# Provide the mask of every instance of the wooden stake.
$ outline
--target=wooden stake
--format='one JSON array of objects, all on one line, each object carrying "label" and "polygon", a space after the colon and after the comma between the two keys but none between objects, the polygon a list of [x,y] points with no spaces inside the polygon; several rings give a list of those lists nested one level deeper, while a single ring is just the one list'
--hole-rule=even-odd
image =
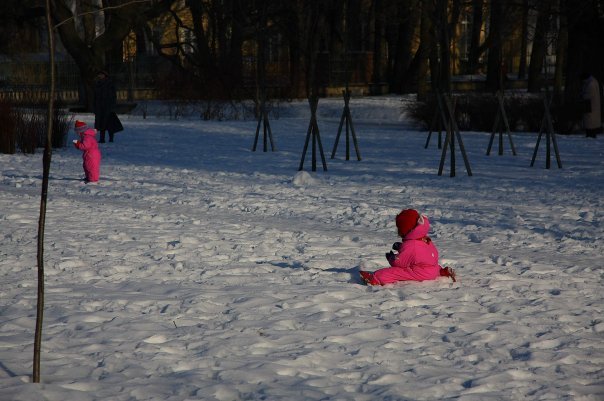
[{"label": "wooden stake", "polygon": [[315,96],[308,99],[311,111],[311,117],[308,128],[304,147],[299,167],[299,171],[303,170],[304,162],[308,146],[311,137],[312,135],[312,171],[316,171],[316,149],[318,144],[322,161],[324,171],[327,171],[327,166],[320,137],[320,134],[316,116],[316,112],[318,105],[318,97]]},{"label": "wooden stake", "polygon": [[358,161],[361,161],[360,153],[352,119],[349,106],[349,102],[351,97],[351,92],[347,89],[343,91],[344,101],[345,103],[342,115],[340,121],[338,130],[331,156],[331,159],[334,159],[337,150],[338,144],[344,123],[346,124],[346,160],[350,160],[349,137],[351,132]]},{"label": "wooden stake", "polygon": [[263,98],[260,108],[255,136],[255,139],[253,144],[252,151],[256,151],[259,135],[261,124],[263,125],[263,151],[267,153],[267,134],[270,141],[271,147],[271,151],[275,151],[276,149],[273,138],[267,111],[266,108],[266,102]]},{"label": "wooden stake", "polygon": [[557,162],[559,168],[562,168],[562,164],[557,143],[556,137],[550,112],[551,100],[546,92],[543,99],[544,109],[544,115],[540,127],[539,133],[530,165],[533,168],[542,135],[544,132],[546,136],[546,169],[550,169],[551,165],[551,145],[553,144],[555,154]]},{"label": "wooden stake", "polygon": [[451,153],[451,167],[450,176],[454,177],[456,173],[455,156],[455,144],[456,138],[460,149],[468,176],[472,176],[472,172],[459,129],[455,119],[455,105],[447,95],[442,95],[442,103],[445,106],[441,113],[441,118],[443,126],[446,127],[446,135],[439,167],[438,176],[442,175],[448,146],[450,147]]},{"label": "wooden stake", "polygon": [[487,156],[491,154],[490,153],[494,139],[496,131],[500,132],[499,133],[499,155],[503,155],[503,129],[505,128],[509,140],[513,155],[516,156],[516,151],[511,134],[507,116],[504,106],[502,91],[498,91],[496,95],[498,103],[498,109],[492,131],[486,154]]}]

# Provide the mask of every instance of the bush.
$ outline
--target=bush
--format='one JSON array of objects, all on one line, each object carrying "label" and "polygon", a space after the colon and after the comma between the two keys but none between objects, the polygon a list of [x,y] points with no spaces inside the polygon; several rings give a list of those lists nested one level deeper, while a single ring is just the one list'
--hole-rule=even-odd
[{"label": "bush", "polygon": [[14,154],[16,151],[16,128],[18,119],[16,110],[14,108],[11,103],[5,100],[0,100],[0,152],[6,154]]},{"label": "bush", "polygon": [[[14,154],[18,148],[22,153],[31,154],[35,153],[36,149],[40,147],[44,147],[47,139],[47,110],[42,106],[25,108],[16,106],[9,101],[3,100],[0,105],[0,152],[8,154]],[[66,145],[67,134],[72,123],[74,117],[63,108],[61,102],[57,102],[53,114],[53,129],[51,137],[51,146],[54,148],[60,148]]]},{"label": "bush", "polygon": [[22,153],[33,154],[39,145],[45,142],[41,142],[41,138],[44,134],[45,129],[45,120],[41,114],[32,109],[19,109],[18,116],[16,134],[17,145]]},{"label": "bush", "polygon": [[[491,132],[493,127],[498,110],[498,101],[495,95],[489,94],[472,93],[472,94],[454,95],[456,121],[460,130],[467,131]],[[517,95],[505,95],[504,100],[504,107],[511,131],[539,132],[544,112],[543,98],[537,96]],[[425,101],[420,101],[408,104],[406,111],[413,119],[428,129],[437,130],[439,125],[432,125],[436,123],[440,124],[441,116],[436,114],[438,104],[436,97],[432,96]],[[434,121],[435,114],[439,120]]]},{"label": "bush", "polygon": [[[67,137],[69,130],[73,123],[74,115],[68,112],[61,100],[55,103],[53,119],[53,129],[51,139],[51,146],[54,148],[61,148],[66,146],[67,142]],[[46,131],[44,139],[46,141]]]}]

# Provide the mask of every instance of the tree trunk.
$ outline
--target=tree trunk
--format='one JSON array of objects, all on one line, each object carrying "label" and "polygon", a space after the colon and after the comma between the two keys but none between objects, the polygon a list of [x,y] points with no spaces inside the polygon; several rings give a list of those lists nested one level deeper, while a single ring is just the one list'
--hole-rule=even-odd
[{"label": "tree trunk", "polygon": [[551,8],[549,2],[551,0],[543,0],[539,5],[538,14],[533,43],[529,66],[528,83],[528,92],[535,93],[540,92],[541,88],[544,83],[544,79],[542,72],[544,67],[547,48],[546,40],[548,31],[549,21],[551,17]]},{"label": "tree trunk", "polygon": [[440,93],[451,93],[451,63],[449,27],[448,18],[448,1],[439,1],[436,6],[437,24],[439,43],[439,54],[440,63],[438,63],[438,87]]},{"label": "tree trunk", "polygon": [[[418,87],[417,91],[418,95],[418,100],[425,100],[431,88],[427,81],[429,70],[433,65],[432,57],[436,49],[433,22],[434,11],[432,3],[428,1],[423,1],[421,7],[420,42],[419,48],[414,59],[414,65],[416,65]],[[436,76],[433,73],[431,77],[433,87]],[[413,65],[410,70],[414,70]]]},{"label": "tree trunk", "polygon": [[228,52],[229,56],[228,63],[232,72],[232,85],[238,87],[242,87],[243,57],[242,50],[243,48],[244,36],[242,27],[240,22],[244,20],[243,11],[243,7],[240,1],[233,1],[232,20],[232,25],[230,41]]},{"label": "tree trunk", "polygon": [[480,41],[482,29],[484,0],[472,0],[472,17],[471,36],[468,60],[468,72],[472,74],[477,73],[479,66],[479,60],[481,53]]},{"label": "tree trunk", "polygon": [[557,40],[556,53],[556,63],[554,77],[554,96],[556,100],[556,103],[559,103],[562,96],[564,71],[566,64],[566,57],[568,45],[568,25],[566,16],[563,12],[564,2],[566,0],[560,0],[559,5],[559,12],[558,12],[560,23]]},{"label": "tree trunk", "polygon": [[305,69],[302,47],[302,26],[303,26],[301,14],[302,11],[300,2],[296,0],[289,0],[285,14],[283,28],[288,46],[289,62],[289,74],[291,85],[290,97],[301,97],[306,85],[303,73]]},{"label": "tree trunk", "polygon": [[491,0],[490,25],[491,32],[490,30],[489,36],[491,40],[491,44],[488,51],[487,71],[486,82],[486,88],[488,91],[495,92],[503,89],[502,64],[502,51],[503,7],[501,1],[503,0]]},{"label": "tree trunk", "polygon": [[265,3],[264,6],[260,6],[258,11],[257,34],[256,74],[257,76],[256,80],[257,84],[256,99],[256,117],[259,117],[260,113],[260,105],[266,100],[267,94],[266,70],[267,56],[266,48],[267,46],[267,9]]},{"label": "tree trunk", "polygon": [[462,9],[462,5],[460,0],[453,0],[451,3],[451,8],[450,17],[448,21],[448,35],[450,66],[451,74],[459,73],[460,59],[458,52],[457,39],[458,30],[456,28],[459,23],[460,18]]},{"label": "tree trunk", "polygon": [[[389,82],[391,92],[404,93],[417,90],[417,81],[409,76],[413,74],[410,68],[414,59],[413,48],[413,42],[421,20],[421,9],[417,0],[403,0],[398,7],[397,14],[398,25],[392,24],[392,31],[389,36],[391,44],[389,48],[390,61],[389,66]],[[415,71],[415,79],[417,74],[417,71]]]},{"label": "tree trunk", "polygon": [[193,56],[195,68],[195,76],[198,78],[208,95],[212,95],[213,92],[217,91],[216,87],[221,86],[221,75],[217,73],[219,70],[218,65],[219,63],[212,48],[213,46],[209,38],[213,35],[206,32],[215,27],[215,22],[211,23],[207,26],[207,20],[214,19],[207,16],[213,13],[206,9],[206,5],[201,2],[188,0],[187,5],[191,13],[192,17],[193,32],[195,37],[196,51]]},{"label": "tree trunk", "polygon": [[362,13],[361,0],[348,0],[347,16],[346,17],[348,30],[347,31],[348,43],[351,50],[358,51],[362,51],[367,50],[366,44],[368,38],[364,37],[363,23],[361,19]]},{"label": "tree trunk", "polygon": [[523,0],[522,4],[521,25],[521,45],[519,59],[518,75],[518,79],[523,79],[526,77],[527,69],[527,63],[526,56],[527,58],[528,38],[528,26],[529,4],[529,0]]},{"label": "tree trunk", "polygon": [[371,18],[373,22],[373,65],[372,72],[373,70],[372,82],[376,84],[381,83],[383,79],[382,69],[383,63],[383,44],[385,33],[384,29],[383,3],[381,0],[372,0],[372,7]]}]

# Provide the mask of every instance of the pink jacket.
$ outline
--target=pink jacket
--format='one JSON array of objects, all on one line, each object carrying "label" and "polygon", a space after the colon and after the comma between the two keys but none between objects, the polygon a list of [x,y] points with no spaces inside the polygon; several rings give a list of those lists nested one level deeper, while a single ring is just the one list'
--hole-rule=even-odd
[{"label": "pink jacket", "polygon": [[427,237],[430,227],[429,219],[423,215],[423,220],[404,237],[401,247],[395,259],[391,261],[391,267],[381,269],[374,272],[374,276],[382,285],[392,283],[399,281],[415,281],[432,280],[440,277],[440,267],[438,263],[439,254],[437,249],[433,242]]},{"label": "pink jacket", "polygon": [[80,134],[80,140],[76,142],[75,147],[83,151],[83,166],[87,182],[98,182],[100,175],[100,169],[101,155],[96,138],[96,129],[88,129]]}]

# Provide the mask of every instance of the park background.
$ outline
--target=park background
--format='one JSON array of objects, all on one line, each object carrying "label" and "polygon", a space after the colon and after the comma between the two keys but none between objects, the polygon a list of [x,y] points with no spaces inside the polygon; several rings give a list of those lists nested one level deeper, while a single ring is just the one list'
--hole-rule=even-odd
[{"label": "park background", "polygon": [[[507,399],[600,399],[602,390],[600,286],[602,155],[600,141],[558,134],[579,131],[579,74],[588,69],[602,80],[602,2],[412,1],[249,2],[153,1],[11,1],[2,2],[0,105],[2,109],[2,317],[2,394],[10,399],[400,399]],[[462,273],[460,283],[444,281],[376,289],[361,286],[355,276],[359,268],[378,269],[392,239],[392,215],[410,205],[431,216],[443,261]],[[74,117],[90,121],[90,88],[98,69],[108,69],[120,88],[120,115],[126,127],[113,148],[103,147],[103,179],[97,187],[81,184],[79,153],[65,146]],[[35,316],[36,263],[39,277],[48,287],[42,359],[41,385],[29,384]],[[338,141],[335,131],[344,114],[354,120],[360,149],[349,149],[353,160],[323,159],[303,141],[321,132],[327,156]],[[500,99],[517,132],[501,132],[498,154],[487,152]],[[38,215],[47,206],[45,277],[36,258]],[[270,119],[276,147],[253,148],[254,133]],[[52,92],[51,75],[56,85],[54,131],[46,137],[44,111]],[[436,130],[443,129],[457,142],[448,154],[437,143]],[[51,50],[43,15],[48,10],[58,44]],[[310,148],[320,164],[310,172]],[[14,114],[26,118],[11,126]],[[457,153],[463,137],[466,154]],[[457,155],[457,175],[451,161]]]}]

